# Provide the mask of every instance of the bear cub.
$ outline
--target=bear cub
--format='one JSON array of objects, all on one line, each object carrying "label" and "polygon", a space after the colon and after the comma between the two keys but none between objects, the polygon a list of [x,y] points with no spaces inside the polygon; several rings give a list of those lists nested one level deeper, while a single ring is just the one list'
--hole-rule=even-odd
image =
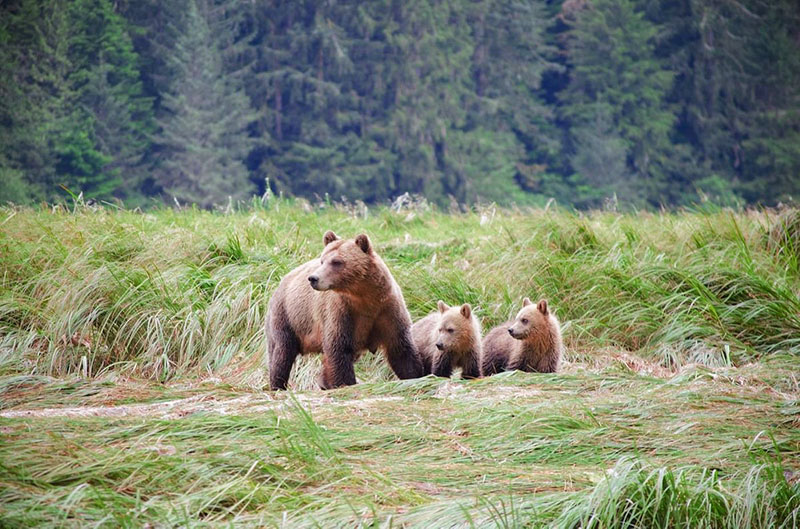
[{"label": "bear cub", "polygon": [[362,351],[382,349],[390,366],[400,379],[416,378],[423,375],[423,366],[411,339],[411,319],[399,287],[385,264],[375,251],[367,235],[363,233],[354,239],[344,240],[329,230],[323,237],[324,248],[320,257],[299,266],[284,276],[268,303],[267,336],[271,389],[285,389],[297,354],[323,353],[323,364],[320,385],[323,389],[355,384],[354,362]]},{"label": "bear cub", "polygon": [[425,373],[443,377],[450,377],[454,367],[462,368],[462,378],[467,379],[480,377],[481,334],[480,325],[469,304],[465,304],[460,307],[451,307],[439,300],[438,311],[427,316],[414,324],[411,331],[413,341],[421,357]]},{"label": "bear cub", "polygon": [[523,306],[514,320],[506,322],[491,330],[483,340],[483,355],[481,363],[481,372],[483,376],[489,376],[503,371],[518,370],[529,372],[551,373],[558,371],[563,347],[559,321],[549,310],[547,301],[542,299],[535,306],[527,296],[523,301]]}]

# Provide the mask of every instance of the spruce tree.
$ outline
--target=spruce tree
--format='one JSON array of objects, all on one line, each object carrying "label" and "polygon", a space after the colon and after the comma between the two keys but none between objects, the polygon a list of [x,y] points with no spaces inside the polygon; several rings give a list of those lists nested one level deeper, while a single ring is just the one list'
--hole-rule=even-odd
[{"label": "spruce tree", "polygon": [[109,0],[77,0],[73,2],[22,0],[4,8],[0,37],[3,41],[1,66],[10,82],[1,84],[0,118],[7,125],[0,137],[0,162],[11,175],[21,173],[30,181],[34,196],[49,199],[59,196],[60,185],[87,197],[108,198],[113,195],[122,196],[123,176],[129,179],[147,145],[146,127],[150,102],[141,95],[137,57],[132,48],[125,21],[115,13]]},{"label": "spruce tree", "polygon": [[58,120],[69,106],[67,76],[71,68],[67,56],[69,28],[64,2],[58,1],[43,3],[38,0],[21,0],[0,6],[0,171],[6,183],[0,200],[50,199],[58,194],[57,180],[55,172]]},{"label": "spruce tree", "polygon": [[225,202],[228,198],[241,199],[251,194],[252,188],[244,162],[251,145],[247,131],[252,115],[248,99],[236,78],[224,75],[221,51],[210,29],[208,17],[214,16],[210,4],[200,0],[190,0],[185,22],[168,63],[174,74],[169,92],[162,95],[161,114],[158,120],[161,129],[156,138],[160,161],[156,176],[156,182],[167,197],[173,197],[182,203],[192,203],[207,207]]},{"label": "spruce tree", "polygon": [[112,192],[120,198],[132,198],[137,196],[145,171],[142,160],[149,146],[153,129],[152,100],[143,94],[139,58],[134,50],[126,21],[117,13],[109,0],[76,0],[69,5],[69,17],[72,36],[69,45],[69,57],[73,69],[68,79],[75,98],[73,105],[83,112],[88,112],[91,125],[88,135],[97,153],[96,158],[104,158],[107,162],[96,170],[99,182],[89,194],[107,195]]},{"label": "spruce tree", "polygon": [[690,125],[699,142],[702,154],[714,169],[726,178],[734,189],[750,202],[774,203],[796,197],[800,188],[800,38],[800,16],[796,2],[789,0],[770,2],[743,1],[720,4],[709,0],[698,0],[692,4],[693,17],[697,24],[699,37],[692,50],[692,57],[694,90],[689,94]]},{"label": "spruce tree", "polygon": [[[520,191],[546,192],[546,181],[554,176],[558,168],[557,157],[561,148],[560,133],[554,125],[552,109],[546,106],[540,95],[543,76],[548,72],[561,70],[552,60],[557,51],[545,34],[552,22],[545,12],[544,2],[534,0],[512,2],[486,0],[463,7],[470,13],[470,24],[475,45],[472,60],[475,98],[468,117],[468,129],[478,129],[478,136],[488,134],[497,136],[490,142],[507,153],[495,158],[504,160],[506,180],[497,176],[486,178],[487,187],[476,183],[468,185],[473,189],[468,200],[475,200],[475,192],[485,199],[500,200],[498,196],[514,197],[515,202],[525,202]],[[477,156],[473,163],[481,165],[483,156]],[[497,192],[500,187],[507,187],[507,192]],[[504,180],[500,186],[492,184],[500,180]],[[528,194],[527,201],[534,199]],[[513,136],[513,145],[508,143]]]},{"label": "spruce tree", "polygon": [[[663,200],[663,188],[668,185],[662,168],[663,159],[669,155],[669,135],[675,118],[665,99],[672,83],[672,74],[654,53],[654,41],[658,28],[639,12],[631,0],[598,0],[585,4],[574,16],[568,42],[571,69],[569,86],[562,95],[562,115],[569,121],[576,160],[587,159],[592,155],[581,149],[592,149],[609,132],[596,125],[608,121],[608,128],[618,136],[620,142],[613,140],[607,147],[620,143],[624,146],[628,169],[608,184],[631,189],[631,196],[623,197],[635,201],[644,199],[655,205]],[[590,164],[580,176],[587,182],[592,182]]]}]

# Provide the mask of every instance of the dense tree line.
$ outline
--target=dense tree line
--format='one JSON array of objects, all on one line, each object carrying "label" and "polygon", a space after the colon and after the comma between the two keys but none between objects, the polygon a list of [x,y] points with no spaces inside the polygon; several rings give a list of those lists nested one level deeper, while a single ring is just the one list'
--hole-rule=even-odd
[{"label": "dense tree line", "polygon": [[358,1],[205,0],[5,0],[0,9],[0,201],[54,200],[68,192],[136,205],[157,199],[210,206],[272,190],[290,195],[384,201],[402,192],[421,193],[435,202],[541,204],[554,196],[560,203],[593,208],[609,197],[640,206],[681,205],[709,197],[721,203],[775,203],[792,199],[800,190],[800,14],[796,0],[549,0],[394,0]]}]

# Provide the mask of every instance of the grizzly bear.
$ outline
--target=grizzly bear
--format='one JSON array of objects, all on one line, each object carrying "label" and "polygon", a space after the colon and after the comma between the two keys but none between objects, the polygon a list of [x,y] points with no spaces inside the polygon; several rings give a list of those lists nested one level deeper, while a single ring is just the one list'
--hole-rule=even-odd
[{"label": "grizzly bear", "polygon": [[543,299],[535,306],[527,296],[523,301],[523,306],[515,320],[506,322],[491,330],[483,340],[483,356],[481,362],[481,375],[490,376],[502,371],[519,370],[529,372],[551,373],[558,371],[563,347],[559,322],[555,316],[549,311],[547,301]]},{"label": "grizzly bear", "polygon": [[362,351],[382,348],[390,366],[399,378],[405,379],[423,376],[423,365],[410,337],[411,320],[400,289],[383,261],[374,250],[367,235],[362,234],[351,240],[343,240],[330,230],[323,237],[324,249],[320,257],[295,268],[283,278],[269,302],[267,338],[269,352],[270,384],[273,389],[285,389],[297,354],[320,352],[324,355],[320,382],[322,389],[355,384],[354,362]]},{"label": "grizzly bear", "polygon": [[439,299],[438,310],[415,323],[411,330],[412,338],[423,363],[425,373],[450,378],[453,367],[461,367],[463,379],[478,378],[480,375],[481,335],[480,325],[469,304],[465,304],[460,307],[450,307]]}]

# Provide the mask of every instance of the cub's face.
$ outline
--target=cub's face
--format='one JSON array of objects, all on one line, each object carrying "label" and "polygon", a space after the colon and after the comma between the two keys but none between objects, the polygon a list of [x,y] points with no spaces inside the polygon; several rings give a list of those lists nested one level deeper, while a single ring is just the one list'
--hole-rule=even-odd
[{"label": "cub's face", "polygon": [[358,236],[355,240],[342,240],[331,231],[327,231],[323,239],[325,246],[319,261],[319,265],[308,277],[311,287],[318,291],[335,290],[346,290],[367,275],[373,263],[371,245],[367,236],[363,234]]},{"label": "cub's face", "polygon": [[435,345],[439,351],[448,352],[460,349],[463,344],[471,338],[472,327],[471,312],[471,305],[465,304],[460,307],[450,307],[440,300],[438,303],[438,309],[441,315],[438,330],[437,339]]},{"label": "cub's face", "polygon": [[524,340],[534,331],[546,327],[547,323],[548,309],[547,303],[544,299],[535,305],[526,296],[523,301],[523,307],[519,312],[515,320],[508,330],[509,334],[515,339]]}]

